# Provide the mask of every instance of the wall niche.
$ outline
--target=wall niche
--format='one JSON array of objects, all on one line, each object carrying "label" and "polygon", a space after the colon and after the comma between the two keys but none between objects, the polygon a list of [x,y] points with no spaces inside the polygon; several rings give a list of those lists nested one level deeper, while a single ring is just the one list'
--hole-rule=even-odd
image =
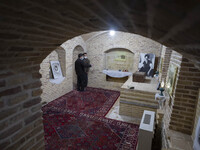
[{"label": "wall niche", "polygon": [[116,48],[108,50],[105,52],[105,69],[112,70],[119,70],[123,71],[126,70],[130,72],[133,72],[134,58],[134,53],[127,49],[119,48]]},{"label": "wall niche", "polygon": [[[105,69],[112,70],[117,70],[122,71],[133,72],[134,68],[133,69],[134,63],[134,53],[127,49],[119,48],[116,48],[108,50],[105,53]],[[114,78],[107,75],[106,76],[106,81],[116,82],[123,83],[127,81],[128,79],[128,77],[118,78]]]}]

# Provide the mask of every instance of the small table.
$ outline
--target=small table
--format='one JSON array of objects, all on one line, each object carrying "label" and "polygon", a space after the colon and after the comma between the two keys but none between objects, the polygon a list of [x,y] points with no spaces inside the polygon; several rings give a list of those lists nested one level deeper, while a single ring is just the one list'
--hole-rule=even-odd
[{"label": "small table", "polygon": [[133,72],[133,77],[132,81],[135,82],[143,82],[141,83],[145,82],[145,72],[141,72],[137,71],[134,73]]},{"label": "small table", "polygon": [[155,96],[155,100],[158,101],[159,105],[159,109],[162,109],[163,108],[163,104],[166,99],[164,94],[162,97],[159,93],[156,93]]}]

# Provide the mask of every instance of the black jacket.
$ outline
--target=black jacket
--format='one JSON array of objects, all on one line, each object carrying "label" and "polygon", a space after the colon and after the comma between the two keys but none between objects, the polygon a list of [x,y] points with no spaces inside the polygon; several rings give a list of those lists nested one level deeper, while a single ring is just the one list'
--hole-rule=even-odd
[{"label": "black jacket", "polygon": [[85,69],[84,71],[85,67],[91,67],[91,65],[86,64],[83,62],[84,61],[78,58],[75,62],[75,70],[77,75],[81,76],[86,74]]},{"label": "black jacket", "polygon": [[89,66],[84,68],[86,73],[90,72],[89,71],[90,66],[91,68],[90,64],[90,60],[87,58],[85,58],[83,59],[84,65]]}]

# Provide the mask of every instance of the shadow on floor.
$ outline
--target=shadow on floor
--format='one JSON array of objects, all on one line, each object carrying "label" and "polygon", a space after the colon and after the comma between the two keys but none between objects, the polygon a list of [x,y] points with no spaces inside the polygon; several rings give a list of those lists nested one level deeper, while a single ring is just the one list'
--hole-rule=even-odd
[{"label": "shadow on floor", "polygon": [[162,144],[161,130],[161,128],[158,128],[157,125],[156,125],[154,137],[152,143],[152,150],[161,150]]}]

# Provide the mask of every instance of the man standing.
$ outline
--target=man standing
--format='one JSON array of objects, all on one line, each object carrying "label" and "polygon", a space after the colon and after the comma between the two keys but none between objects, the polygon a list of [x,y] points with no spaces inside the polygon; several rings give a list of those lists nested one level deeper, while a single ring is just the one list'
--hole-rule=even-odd
[{"label": "man standing", "polygon": [[85,65],[83,61],[84,57],[83,54],[79,54],[78,57],[78,58],[75,62],[75,69],[77,76],[77,90],[80,91],[84,91],[84,87],[86,80],[86,73],[84,69],[86,67],[90,67],[86,65],[86,63]]},{"label": "man standing", "polygon": [[88,76],[89,68],[91,67],[90,62],[90,61],[87,56],[87,53],[83,53],[84,57],[84,59],[83,60],[86,67],[84,69],[86,73],[86,81],[84,87],[87,87],[88,81]]}]

